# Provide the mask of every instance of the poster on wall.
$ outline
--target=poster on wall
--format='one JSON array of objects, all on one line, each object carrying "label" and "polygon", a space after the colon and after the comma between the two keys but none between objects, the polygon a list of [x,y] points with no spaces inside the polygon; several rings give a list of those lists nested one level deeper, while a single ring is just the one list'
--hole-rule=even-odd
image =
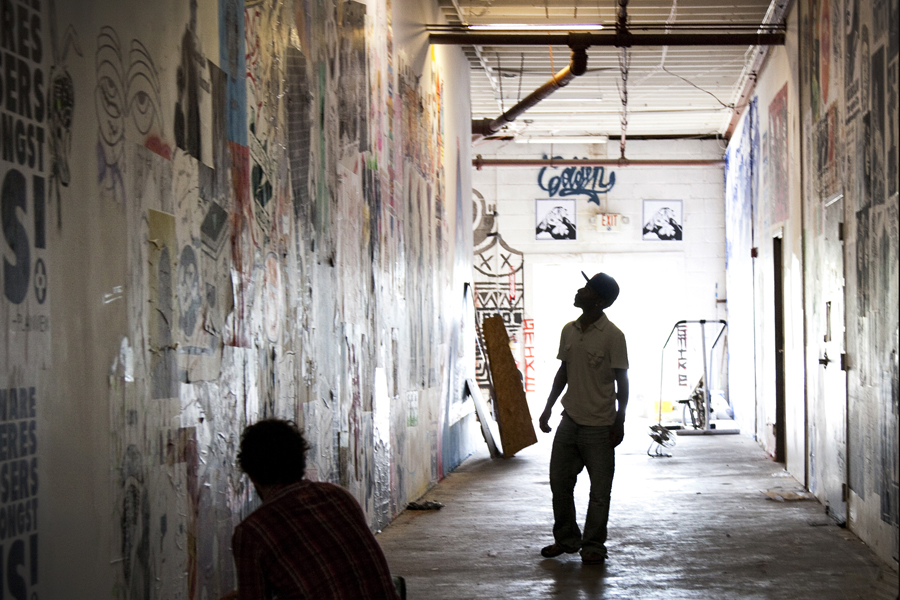
[{"label": "poster on wall", "polygon": [[789,197],[788,132],[788,88],[786,82],[769,105],[768,114],[768,151],[768,174],[771,193],[770,216],[771,222],[775,223],[786,220],[790,214]]},{"label": "poster on wall", "polygon": [[576,201],[572,199],[536,199],[535,204],[536,240],[576,240]]},{"label": "poster on wall", "polygon": [[681,200],[645,200],[643,202],[643,220],[642,239],[650,241],[681,241],[683,237],[683,209]]}]

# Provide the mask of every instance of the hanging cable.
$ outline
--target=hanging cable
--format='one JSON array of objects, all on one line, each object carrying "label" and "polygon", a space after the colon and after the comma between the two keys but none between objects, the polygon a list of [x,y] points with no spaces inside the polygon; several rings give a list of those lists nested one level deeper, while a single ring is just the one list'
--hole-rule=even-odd
[{"label": "hanging cable", "polygon": [[[662,46],[661,58],[659,64],[655,66],[645,75],[633,83],[633,87],[638,87],[655,74],[661,71],[665,71],[665,63],[669,46]],[[668,34],[672,25],[674,24],[677,14],[677,0],[674,0],[668,17],[665,23],[665,33]]]},{"label": "hanging cable", "polygon": [[519,76],[519,83],[517,95],[517,103],[521,101],[521,96],[522,82],[524,74],[524,53],[521,53],[521,58]]},{"label": "hanging cable", "polygon": [[620,155],[620,160],[626,160],[626,142],[627,126],[628,122],[627,117],[627,96],[628,94],[627,85],[629,66],[629,58],[627,48],[629,42],[627,41],[629,34],[627,25],[628,19],[627,8],[628,0],[617,0],[616,23],[616,32],[618,37],[623,40],[620,45],[621,51],[619,58],[619,63],[621,79],[621,83],[617,82],[622,109],[621,116]]},{"label": "hanging cable", "polygon": [[619,62],[621,77],[621,83],[617,82],[617,86],[619,89],[619,94],[622,107],[621,118],[620,151],[620,158],[625,160],[627,126],[628,122],[627,108],[628,102],[628,95],[627,84],[630,59],[626,48],[622,48],[619,58]]},{"label": "hanging cable", "polygon": [[714,98],[722,107],[730,109],[736,108],[734,104],[727,104],[721,101],[716,95],[709,91],[700,87],[684,77],[681,76],[670,71],[664,66],[661,68],[664,72],[680,79],[698,90],[707,94]]},{"label": "hanging cable", "polygon": [[500,95],[500,104],[501,112],[505,112],[504,101],[504,97],[502,84],[503,76],[502,64],[499,55],[499,53],[495,52],[495,56],[497,60],[498,66],[497,70],[498,76],[499,87]]}]

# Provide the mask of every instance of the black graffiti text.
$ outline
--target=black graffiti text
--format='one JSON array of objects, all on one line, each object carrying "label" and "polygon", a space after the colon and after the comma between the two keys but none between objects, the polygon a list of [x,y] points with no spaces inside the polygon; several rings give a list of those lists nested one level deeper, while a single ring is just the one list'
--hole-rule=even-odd
[{"label": "black graffiti text", "polygon": [[38,487],[38,460],[36,456],[29,459],[23,459],[8,461],[0,464],[0,503],[5,504],[22,500],[36,496]]},{"label": "black graffiti text", "polygon": [[43,47],[42,43],[41,8],[39,1],[15,3],[11,0],[0,0],[0,47],[5,50],[27,60],[37,63],[41,63]]},{"label": "black graffiti text", "polygon": [[581,167],[571,166],[562,170],[560,174],[549,177],[545,182],[544,178],[547,167],[541,168],[538,175],[538,184],[541,189],[547,191],[550,197],[558,196],[583,195],[588,196],[588,201],[600,204],[600,195],[609,192],[615,184],[615,173],[611,171],[607,181],[603,181],[606,175],[604,166],[593,167],[587,166]]},{"label": "black graffiti text", "polygon": [[0,112],[0,159],[5,162],[17,164],[21,166],[44,171],[44,128],[17,118],[6,112]]},{"label": "black graffiti text", "polygon": [[50,318],[46,314],[30,315],[20,313],[16,313],[15,315],[10,317],[9,326],[10,331],[25,333],[26,332],[32,332],[45,333],[50,330]]},{"label": "black graffiti text", "polygon": [[5,461],[10,459],[23,458],[36,454],[37,450],[36,425],[35,419],[28,421],[21,421],[17,423],[8,423],[0,424],[0,461]]},{"label": "black graffiti text", "polygon": [[[19,216],[18,211],[28,215],[28,194],[26,177],[16,169],[10,169],[5,175],[0,186],[0,224],[5,241],[15,259],[14,263],[4,257],[2,268],[3,290],[5,297],[14,304],[19,304],[24,301],[28,292],[32,274],[31,243],[26,225]],[[32,187],[34,230],[34,248],[46,249],[46,238],[45,179],[41,176],[35,175],[32,179]],[[46,280],[42,282],[42,287],[35,292],[41,304],[46,297],[45,290]]]},{"label": "black graffiti text", "polygon": [[[25,600],[38,598],[34,591],[29,597],[29,583],[32,589],[38,584],[38,536],[36,533],[29,535],[27,547],[24,539],[17,539],[8,545],[0,544],[0,600],[5,600],[7,588],[13,600]],[[35,518],[35,529],[36,527],[36,517],[37,501],[33,500],[34,505],[32,512]],[[4,582],[3,575],[7,576]]]},{"label": "black graffiti text", "polygon": [[36,418],[36,387],[25,387],[4,389],[0,389],[0,421],[4,422],[25,419],[32,419]]},{"label": "black graffiti text", "polygon": [[37,520],[38,498],[34,497],[29,499],[0,507],[0,541],[23,535],[37,530]]}]

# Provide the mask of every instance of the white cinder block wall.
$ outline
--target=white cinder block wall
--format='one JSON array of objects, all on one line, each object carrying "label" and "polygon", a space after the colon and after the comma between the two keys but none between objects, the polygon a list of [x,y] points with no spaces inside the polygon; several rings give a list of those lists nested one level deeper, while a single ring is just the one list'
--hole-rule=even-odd
[{"label": "white cinder block wall", "polygon": [[[722,165],[679,167],[605,167],[602,181],[607,184],[614,175],[615,184],[594,204],[587,193],[561,197],[576,200],[577,240],[536,240],[535,200],[552,197],[538,184],[542,167],[486,167],[473,173],[473,187],[497,213],[496,230],[507,244],[525,254],[525,317],[535,319],[534,354],[537,367],[535,391],[528,395],[533,414],[541,410],[558,364],[556,357],[560,327],[580,313],[570,305],[574,293],[585,282],[578,271],[584,270],[589,275],[601,270],[614,276],[622,287],[618,302],[606,312],[626,335],[629,348],[632,401],[631,414],[656,415],[655,403],[660,399],[661,350],[676,320],[725,319],[724,303],[715,301],[725,299],[724,169]],[[605,145],[531,145],[492,141],[475,147],[472,154],[490,158],[541,158],[546,155],[567,158],[615,158],[620,154],[617,140]],[[627,141],[628,159],[723,159],[725,144],[716,140],[680,140],[648,141]],[[651,200],[681,200],[683,208],[683,241],[642,241],[642,200]],[[601,231],[596,214],[613,213],[623,216],[620,232]],[[545,189],[549,178],[562,174],[565,168],[547,168],[542,179]],[[664,400],[673,401],[672,393],[689,393],[688,389],[662,393]],[[699,354],[691,368],[702,368]],[[674,375],[667,362],[666,373]],[[674,350],[674,337],[668,348]]]}]

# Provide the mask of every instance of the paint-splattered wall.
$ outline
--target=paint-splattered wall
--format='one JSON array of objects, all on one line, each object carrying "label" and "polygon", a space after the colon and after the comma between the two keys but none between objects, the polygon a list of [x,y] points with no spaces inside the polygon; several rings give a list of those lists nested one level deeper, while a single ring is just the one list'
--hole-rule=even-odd
[{"label": "paint-splattered wall", "polygon": [[[776,424],[783,428],[786,469],[803,481],[807,462],[805,424],[805,376],[802,203],[800,165],[800,119],[798,107],[799,73],[798,39],[799,20],[795,11],[787,16],[787,41],[784,47],[769,47],[764,70],[757,76],[754,94],[731,139],[727,154],[729,163],[726,173],[728,310],[730,323],[729,373],[733,398],[742,431],[755,438],[772,457],[776,455]],[[776,336],[776,277],[781,277],[783,310],[782,336]],[[779,412],[776,378],[779,360],[783,360],[784,410]],[[779,250],[781,271],[775,270]]]},{"label": "paint-splattered wall", "polygon": [[[754,322],[757,414],[756,432],[761,443],[773,452],[770,427],[776,420],[773,401],[775,376],[773,237],[783,237],[783,278],[787,461],[790,472],[807,483],[837,521],[845,522],[886,560],[898,561],[898,311],[898,187],[897,160],[898,1],[894,0],[803,0],[790,9],[786,47],[773,52],[759,76],[754,110],[748,111],[729,147],[729,156],[737,157],[752,145],[752,171],[728,167],[728,189],[751,189],[746,219],[734,223],[752,230],[752,246],[758,248],[753,277],[743,283],[755,287],[753,306],[733,306],[731,280],[749,260],[739,255],[735,263],[729,262],[729,318]],[[729,232],[729,248],[740,243],[741,255],[750,248],[734,230]],[[736,216],[741,202],[728,203]]]},{"label": "paint-splattered wall", "polygon": [[728,319],[730,323],[728,338],[728,367],[730,396],[735,409],[735,418],[742,432],[756,435],[755,397],[756,391],[753,365],[754,342],[753,321],[743,315],[751,314],[753,297],[753,270],[750,250],[753,246],[751,206],[754,159],[752,148],[753,131],[758,128],[756,113],[757,105],[751,101],[726,151],[725,205],[726,274]]},{"label": "paint-splattered wall", "polygon": [[382,527],[470,453],[477,441],[473,415],[460,409],[464,379],[475,371],[465,288],[472,269],[468,86],[467,63],[458,49],[429,49],[420,26],[441,20],[436,6],[412,1],[168,0],[162,3],[36,1],[27,3],[3,2],[2,44],[2,220],[0,285],[0,417],[6,436],[0,444],[0,539],[4,592],[31,597],[216,598],[234,585],[230,538],[233,526],[258,503],[249,483],[233,466],[242,426],[269,415],[289,418],[301,425],[311,444],[307,477],[341,484],[357,496],[374,530]]}]

